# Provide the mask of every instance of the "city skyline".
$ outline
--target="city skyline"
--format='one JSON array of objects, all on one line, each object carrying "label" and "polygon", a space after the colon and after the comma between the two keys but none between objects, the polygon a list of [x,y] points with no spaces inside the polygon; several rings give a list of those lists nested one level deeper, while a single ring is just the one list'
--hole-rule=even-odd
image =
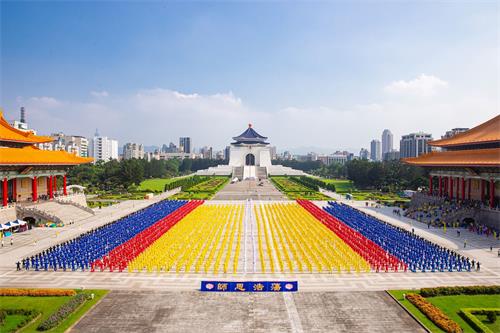
[{"label": "city skyline", "polygon": [[[472,127],[491,118],[498,113],[498,47],[496,43],[498,7],[494,3],[388,4],[348,4],[344,3],[312,4],[203,4],[157,3],[137,4],[111,3],[75,4],[2,2],[1,82],[0,103],[8,119],[17,118],[19,107],[26,106],[28,122],[41,133],[60,131],[90,137],[95,127],[122,142],[141,142],[145,145],[157,144],[182,136],[191,136],[194,142],[206,142],[220,150],[251,121],[273,144],[288,150],[311,146],[321,148],[358,150],[365,146],[385,128],[390,128],[396,138],[422,130],[438,138],[452,127]],[[136,22],[132,28],[126,22]]]}]

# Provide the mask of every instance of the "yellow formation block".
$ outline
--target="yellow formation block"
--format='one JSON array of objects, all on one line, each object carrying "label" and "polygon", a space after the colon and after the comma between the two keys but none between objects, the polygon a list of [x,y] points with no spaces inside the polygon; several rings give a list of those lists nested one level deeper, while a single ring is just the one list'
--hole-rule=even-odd
[{"label": "yellow formation block", "polygon": [[198,207],[169,230],[130,263],[128,269],[130,271],[148,271],[167,272],[171,271],[180,272],[211,273],[215,274],[222,273],[237,273],[238,267],[239,255],[243,229],[244,204],[227,204],[209,205],[205,204]]},{"label": "yellow formation block", "polygon": [[257,225],[259,259],[261,272],[329,272],[354,271],[358,272],[370,270],[369,264],[334,233],[297,203],[275,203],[255,205],[253,211]]}]

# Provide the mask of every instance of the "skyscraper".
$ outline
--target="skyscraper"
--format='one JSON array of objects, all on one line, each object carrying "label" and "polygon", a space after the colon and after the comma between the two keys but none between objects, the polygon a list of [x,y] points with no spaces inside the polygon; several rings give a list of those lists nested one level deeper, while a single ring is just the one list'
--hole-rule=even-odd
[{"label": "skyscraper", "polygon": [[370,146],[371,150],[370,155],[370,159],[374,161],[381,161],[382,159],[381,148],[381,144],[380,140],[374,139],[373,141],[372,139]]},{"label": "skyscraper", "polygon": [[393,135],[389,129],[385,129],[382,134],[382,156],[383,156],[387,153],[392,151],[393,149]]},{"label": "skyscraper", "polygon": [[189,137],[180,137],[179,140],[179,148],[182,149],[182,152],[187,153],[191,153],[191,138]]},{"label": "skyscraper", "polygon": [[426,133],[420,132],[418,133],[413,133],[406,135],[404,135],[400,141],[400,157],[402,158],[413,157],[417,157],[423,154],[431,152],[431,147],[428,143],[428,141],[432,141],[432,135]]},{"label": "skyscraper", "polygon": [[92,140],[90,145],[91,155],[94,159],[95,162],[100,161],[98,160],[108,161],[112,159],[118,159],[118,141],[110,139],[104,136],[101,136],[100,137],[96,129],[96,134]]}]

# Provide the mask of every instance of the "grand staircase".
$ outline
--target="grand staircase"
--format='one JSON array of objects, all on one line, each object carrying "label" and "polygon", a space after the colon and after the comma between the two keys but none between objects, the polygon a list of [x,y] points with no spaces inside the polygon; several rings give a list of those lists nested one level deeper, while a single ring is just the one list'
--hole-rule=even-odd
[{"label": "grand staircase", "polygon": [[233,167],[232,179],[233,178],[238,178],[239,180],[243,180],[243,167]]},{"label": "grand staircase", "polygon": [[266,167],[256,167],[256,175],[258,179],[266,179],[267,177],[267,172]]}]

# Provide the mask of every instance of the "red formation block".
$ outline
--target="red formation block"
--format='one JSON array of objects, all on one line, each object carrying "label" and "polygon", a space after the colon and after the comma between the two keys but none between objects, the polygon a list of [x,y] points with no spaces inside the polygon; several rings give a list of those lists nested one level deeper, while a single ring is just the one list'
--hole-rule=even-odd
[{"label": "red formation block", "polygon": [[93,271],[96,268],[103,270],[107,268],[111,271],[118,269],[120,272],[127,268],[128,263],[135,258],[177,223],[197,207],[201,205],[205,201],[199,200],[191,201],[181,207],[163,218],[148,228],[139,233],[128,241],[122,244],[111,251],[101,259],[96,260],[91,266]]},{"label": "red formation block", "polygon": [[379,271],[383,270],[387,271],[391,269],[395,271],[399,269],[404,269],[406,265],[396,257],[387,252],[375,243],[347,225],[340,221],[309,201],[305,200],[297,200],[297,202],[332,231],[368,262],[373,270]]}]

